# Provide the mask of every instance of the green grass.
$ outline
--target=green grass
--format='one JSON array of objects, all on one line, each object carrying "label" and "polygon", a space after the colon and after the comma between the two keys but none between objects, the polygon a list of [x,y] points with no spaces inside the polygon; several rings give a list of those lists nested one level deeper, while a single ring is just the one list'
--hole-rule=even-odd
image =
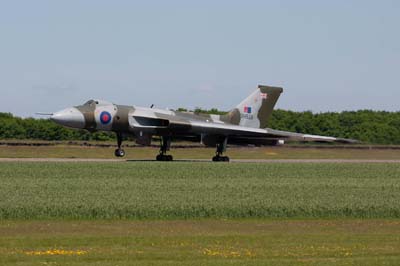
[{"label": "green grass", "polygon": [[275,217],[279,218],[296,217],[318,218],[325,217],[392,218],[400,218],[400,164],[349,164],[264,164],[252,163],[240,164],[188,163],[125,162],[117,163],[15,163],[0,163],[0,219],[165,219],[224,218]]},{"label": "green grass", "polygon": [[179,162],[171,163],[144,162],[74,163],[2,162],[0,166],[0,265],[24,266],[29,265],[105,265],[255,265],[287,266],[291,265],[310,266],[329,265],[398,265],[400,258],[400,165],[381,163],[370,164],[360,163],[279,164],[238,163],[226,164]]},{"label": "green grass", "polygon": [[[274,266],[297,265],[303,266],[332,265],[398,265],[400,258],[400,222],[395,220],[355,220],[351,219],[337,220],[254,220],[225,221],[221,220],[183,221],[31,221],[26,222],[16,221],[0,221],[0,265],[8,265],[131,265],[269,265]],[[70,254],[55,254],[54,250]],[[46,250],[53,254],[45,254]]]}]

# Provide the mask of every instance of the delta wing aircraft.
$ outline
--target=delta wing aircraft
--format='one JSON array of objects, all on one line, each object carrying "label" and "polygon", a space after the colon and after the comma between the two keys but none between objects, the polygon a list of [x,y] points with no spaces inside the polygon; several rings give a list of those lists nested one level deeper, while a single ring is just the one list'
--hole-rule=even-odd
[{"label": "delta wing aircraft", "polygon": [[114,156],[123,157],[126,153],[121,147],[124,135],[134,135],[137,143],[143,145],[150,145],[154,135],[160,137],[160,151],[155,160],[162,161],[172,161],[173,157],[166,152],[170,150],[171,140],[183,140],[196,141],[210,147],[216,147],[216,154],[211,160],[216,161],[229,161],[229,157],[223,156],[228,144],[243,145],[275,145],[287,140],[302,141],[333,142],[352,143],[352,140],[274,130],[267,127],[274,107],[283,90],[283,88],[260,85],[255,91],[226,115],[212,115],[189,112],[182,112],[152,108],[118,105],[103,100],[89,100],[85,104],[68,108],[50,115],[50,119],[58,124],[72,128],[85,129],[91,132],[98,131],[111,131],[116,133],[118,146]]}]

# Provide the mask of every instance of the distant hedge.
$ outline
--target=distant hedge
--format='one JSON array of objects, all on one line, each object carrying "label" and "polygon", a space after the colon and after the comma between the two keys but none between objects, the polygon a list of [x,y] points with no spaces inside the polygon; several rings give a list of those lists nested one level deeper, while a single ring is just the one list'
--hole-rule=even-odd
[{"label": "distant hedge", "polygon": [[8,113],[0,113],[0,139],[13,139],[24,140],[28,139],[35,140],[85,140],[97,140],[101,141],[106,140],[111,140],[115,138],[113,134],[105,132],[97,132],[92,134],[84,130],[75,130],[62,127],[47,119],[20,118]]},{"label": "distant hedge", "polygon": [[309,111],[305,112],[296,112],[284,110],[274,110],[270,125],[271,128],[289,131],[320,135],[332,136],[344,138],[356,139],[366,143],[375,144],[400,144],[400,112],[373,111],[369,110],[350,111],[340,112],[313,113]]},{"label": "distant hedge", "polygon": [[[400,112],[371,111],[367,110],[338,112],[313,113],[309,111],[303,112],[296,112],[278,109],[273,112],[269,127],[276,129],[288,131],[356,139],[366,143],[377,144],[400,144]],[[16,117],[9,113],[0,113],[0,139],[21,139],[44,140],[97,140],[99,141],[116,139],[114,134],[105,132],[97,132],[92,134],[84,130],[74,130],[65,128],[57,125],[50,120],[27,118],[25,119]],[[225,113],[216,109],[206,110],[196,108],[195,112],[218,114]],[[178,110],[186,110],[182,108]]]}]

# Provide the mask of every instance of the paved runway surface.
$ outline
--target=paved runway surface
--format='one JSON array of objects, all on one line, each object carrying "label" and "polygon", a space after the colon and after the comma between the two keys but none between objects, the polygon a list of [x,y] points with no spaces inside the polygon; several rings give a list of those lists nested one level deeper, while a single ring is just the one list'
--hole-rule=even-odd
[{"label": "paved runway surface", "polygon": [[[400,163],[400,160],[380,160],[344,159],[232,159],[230,163]],[[120,162],[157,162],[154,160],[129,160],[123,159],[101,159],[79,158],[0,158],[0,162]],[[166,162],[164,163],[183,162],[211,162],[211,160],[201,159],[182,159],[180,160],[176,160],[172,162]]]}]

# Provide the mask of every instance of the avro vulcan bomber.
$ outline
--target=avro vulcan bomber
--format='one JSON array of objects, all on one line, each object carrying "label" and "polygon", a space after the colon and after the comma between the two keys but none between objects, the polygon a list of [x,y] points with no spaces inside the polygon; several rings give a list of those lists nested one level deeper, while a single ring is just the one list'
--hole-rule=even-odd
[{"label": "avro vulcan bomber", "polygon": [[137,143],[143,145],[150,145],[154,136],[160,136],[160,151],[156,158],[159,161],[172,161],[173,157],[167,154],[172,140],[183,140],[200,142],[207,146],[216,148],[216,154],[211,160],[216,161],[229,161],[229,157],[223,156],[228,144],[243,145],[274,145],[288,140],[301,141],[334,142],[351,143],[353,140],[280,131],[268,128],[268,123],[275,105],[283,89],[278,87],[264,86],[260,85],[254,92],[228,113],[224,115],[211,115],[143,107],[119,105],[100,100],[89,100],[85,104],[65,109],[51,115],[50,119],[58,124],[72,128],[85,129],[91,132],[98,131],[114,131],[117,137],[118,147],[115,151],[115,156],[122,157],[126,154],[121,147],[124,135],[134,135]]}]

